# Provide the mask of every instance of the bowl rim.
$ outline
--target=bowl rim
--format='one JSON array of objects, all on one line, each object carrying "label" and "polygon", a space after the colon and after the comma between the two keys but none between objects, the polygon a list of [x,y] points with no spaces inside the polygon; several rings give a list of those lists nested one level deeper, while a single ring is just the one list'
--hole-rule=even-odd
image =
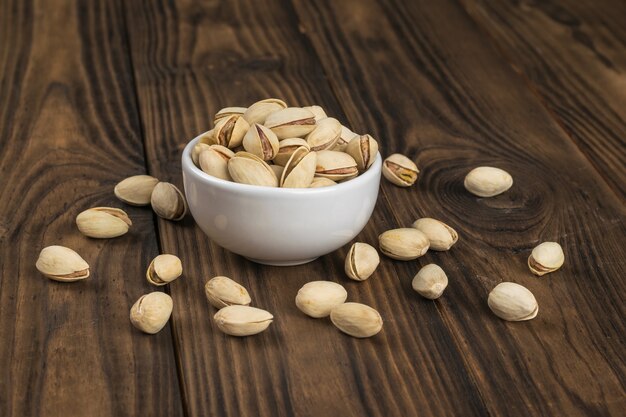
[{"label": "bowl rim", "polygon": [[313,188],[286,188],[262,186],[238,183],[221,179],[210,175],[204,172],[195,165],[191,158],[191,151],[202,135],[201,134],[190,141],[185,147],[182,154],[182,170],[186,171],[202,182],[216,187],[234,192],[245,192],[251,194],[257,194],[281,196],[292,195],[312,195],[337,191],[346,190],[351,187],[356,188],[381,176],[382,158],[378,151],[376,157],[373,163],[365,172],[354,178],[344,182],[329,186]]}]

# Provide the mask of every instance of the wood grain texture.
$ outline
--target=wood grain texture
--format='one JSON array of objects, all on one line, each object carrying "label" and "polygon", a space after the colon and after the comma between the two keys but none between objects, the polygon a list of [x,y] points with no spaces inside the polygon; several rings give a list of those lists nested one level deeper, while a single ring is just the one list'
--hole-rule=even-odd
[{"label": "wood grain texture", "polygon": [[[145,172],[136,107],[120,9],[110,2],[51,1],[0,1],[0,241],[0,416],[129,416],[133,415],[182,416],[182,407],[169,328],[150,338],[133,329],[128,318],[130,306],[142,294],[152,290],[143,275],[150,258],[158,252],[151,210],[125,207],[134,222],[129,234],[113,240],[92,240],[80,235],[74,223],[75,215],[92,206],[122,206],[113,195],[113,186],[122,176]],[[91,265],[91,277],[77,283],[58,283],[44,278],[34,267],[41,248],[55,243],[76,249]]]},{"label": "wood grain texture", "polygon": [[468,12],[487,33],[516,71],[526,79],[568,134],[618,195],[621,199],[626,200],[626,27],[626,3],[617,1],[576,0],[554,1],[503,1],[461,0]]},{"label": "wood grain texture", "polygon": [[[386,153],[401,151],[416,159],[422,173],[416,188],[407,190],[383,184],[380,205],[391,207],[393,225],[408,225],[418,216],[431,216],[448,222],[460,232],[460,242],[448,253],[428,253],[417,264],[438,263],[449,273],[450,287],[435,304],[413,299],[409,309],[428,303],[434,310],[418,317],[427,323],[438,315],[449,325],[490,415],[553,415],[586,416],[621,415],[625,407],[624,318],[624,207],[578,149],[496,51],[457,2],[446,1],[319,1],[294,0],[304,29],[312,41],[351,124],[358,130],[369,130],[382,141]],[[486,295],[500,281],[515,281],[530,288],[540,304],[539,317],[528,323],[506,323],[495,318],[486,307]],[[473,166],[494,165],[511,172],[516,184],[503,196],[488,199],[476,198],[463,190],[463,177]],[[525,262],[534,245],[547,240],[560,241],[567,255],[564,269],[541,279],[530,275]],[[417,263],[394,264],[406,291]],[[424,324],[416,327],[416,337],[426,337]]]}]

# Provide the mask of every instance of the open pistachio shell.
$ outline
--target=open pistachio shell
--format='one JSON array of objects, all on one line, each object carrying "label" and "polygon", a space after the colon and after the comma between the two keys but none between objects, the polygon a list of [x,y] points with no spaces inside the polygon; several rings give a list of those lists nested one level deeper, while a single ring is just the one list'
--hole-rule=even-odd
[{"label": "open pistachio shell", "polygon": [[234,336],[247,336],[259,333],[267,329],[273,320],[273,315],[264,310],[253,307],[241,305],[230,305],[219,310],[214,316],[214,320],[220,330],[225,333]]},{"label": "open pistachio shell", "polygon": [[305,147],[300,147],[294,152],[283,170],[279,185],[284,188],[309,188],[315,174],[316,160],[316,152],[310,151]]},{"label": "open pistachio shell", "polygon": [[386,231],[379,236],[379,248],[382,253],[394,259],[401,260],[410,260],[415,259],[425,254],[429,248],[429,241],[426,235],[422,232],[416,229],[410,228],[399,228]]},{"label": "open pistachio shell", "polygon": [[271,114],[287,107],[286,103],[282,100],[273,98],[258,101],[247,108],[242,117],[251,125],[255,123],[264,124],[267,117]]},{"label": "open pistachio shell", "polygon": [[413,223],[412,227],[423,232],[428,237],[430,244],[430,249],[437,251],[447,251],[458,241],[458,234],[453,228],[438,220],[431,218],[422,218],[417,220]]},{"label": "open pistachio shell", "polygon": [[327,117],[328,117],[326,113],[322,107],[317,105],[311,105],[313,106],[308,106],[302,107],[307,110],[309,110],[312,114],[313,112],[316,121],[318,121]]},{"label": "open pistachio shell", "polygon": [[199,157],[199,165],[201,170],[209,175],[229,181],[232,180],[227,168],[228,162],[235,154],[232,150],[220,145],[211,145],[210,147],[202,152]]},{"label": "open pistachio shell", "polygon": [[428,264],[419,270],[419,271],[414,277],[412,281],[412,288],[422,296],[432,300],[439,298],[443,293],[448,284],[448,278],[442,268],[435,264]]},{"label": "open pistachio shell", "polygon": [[181,276],[183,271],[181,260],[177,256],[169,254],[161,254],[154,258],[150,264],[146,272],[146,277],[149,282],[154,285],[161,286],[165,285],[175,280]]},{"label": "open pistachio shell", "polygon": [[243,139],[243,146],[246,151],[253,154],[266,161],[272,160],[277,155],[279,148],[279,141],[275,134],[268,128],[255,122],[250,128]]},{"label": "open pistachio shell", "polygon": [[295,137],[302,137],[308,134],[315,128],[316,123],[313,113],[306,109],[294,107],[290,107],[278,111],[269,115],[265,122],[265,126],[271,129],[276,134],[279,139],[283,139]]},{"label": "open pistachio shell", "polygon": [[339,137],[335,145],[331,150],[340,151],[344,152],[347,145],[354,137],[359,136],[354,132],[345,126],[341,125],[341,132]]},{"label": "open pistachio shell", "polygon": [[316,151],[328,149],[332,149],[335,145],[340,136],[341,130],[341,124],[334,118],[327,117],[318,121],[313,131],[312,131],[306,136],[306,140],[311,150]]},{"label": "open pistachio shell", "polygon": [[242,116],[246,112],[247,108],[243,107],[225,107],[227,108],[223,108],[216,113],[214,119],[214,125],[217,125],[219,121],[225,118],[233,115],[237,115]]},{"label": "open pistachio shell", "polygon": [[166,325],[171,315],[173,308],[173,302],[170,296],[162,292],[157,291],[141,296],[131,308],[130,313],[130,319],[133,326],[142,331],[149,334],[156,334]]},{"label": "open pistachio shell", "polygon": [[495,287],[490,293],[488,297],[488,304],[493,313],[504,320],[511,321],[523,321],[532,319],[536,317],[538,313],[538,304],[533,294],[526,288],[518,284],[510,282],[502,282]]},{"label": "open pistachio shell", "polygon": [[158,179],[148,175],[136,175],[124,179],[115,186],[114,191],[115,196],[122,201],[128,204],[136,206],[142,206],[150,204],[150,197],[152,192],[158,181]]},{"label": "open pistachio shell", "polygon": [[215,307],[219,309],[232,305],[249,305],[251,302],[251,298],[246,288],[229,278],[224,276],[216,276],[205,283],[205,294],[209,302]]},{"label": "open pistachio shell", "polygon": [[275,164],[285,166],[293,153],[297,149],[301,147],[305,147],[310,150],[308,143],[304,139],[300,138],[287,138],[279,142],[279,146],[277,154],[273,161]]},{"label": "open pistachio shell", "polygon": [[408,187],[414,184],[418,177],[419,171],[415,163],[405,156],[400,154],[393,154],[384,160],[382,170],[383,175],[387,180],[400,187]]},{"label": "open pistachio shell", "polygon": [[107,207],[97,207],[88,209],[77,215],[76,220],[77,227],[83,235],[94,238],[113,238],[123,235],[128,232],[132,222],[126,213],[122,209]]},{"label": "open pistachio shell", "polygon": [[191,157],[194,164],[198,167],[200,167],[199,162],[199,155],[205,150],[209,149],[211,145],[204,143],[202,143],[198,142],[194,147],[191,152]]},{"label": "open pistachio shell", "polygon": [[368,244],[360,242],[356,242],[352,246],[345,260],[345,271],[348,277],[357,281],[363,281],[369,278],[374,272],[380,263],[380,259],[377,251],[375,248]]},{"label": "open pistachio shell", "polygon": [[316,176],[323,177],[336,181],[340,181],[350,179],[356,177],[358,174],[358,170],[356,162],[350,155],[342,152],[325,150],[317,152]]},{"label": "open pistachio shell", "polygon": [[255,155],[247,152],[238,152],[228,161],[228,169],[233,181],[240,183],[254,185],[274,187],[278,187],[278,179],[273,171],[267,163]]},{"label": "open pistachio shell", "polygon": [[214,130],[215,143],[232,149],[241,145],[245,134],[249,130],[250,126],[246,120],[241,116],[235,113],[234,115],[228,116],[220,120],[215,127]]},{"label": "open pistachio shell", "polygon": [[198,144],[204,144],[209,145],[216,144],[215,129],[212,129],[206,132],[205,132],[199,136],[199,139]]},{"label": "open pistachio shell", "polygon": [[346,153],[353,157],[357,164],[357,168],[362,172],[368,169],[373,163],[378,152],[378,144],[376,140],[367,134],[365,135],[358,135],[351,140],[347,145],[345,149]]},{"label": "open pistachio shell", "polygon": [[151,204],[154,211],[157,215],[165,219],[177,221],[183,219],[187,212],[187,203],[181,191],[173,184],[166,182],[159,182],[154,189],[151,198]]},{"label": "open pistachio shell", "polygon": [[558,270],[564,263],[565,259],[562,247],[556,242],[544,242],[534,248],[528,259],[528,266],[532,273],[539,276]]},{"label": "open pistachio shell", "polygon": [[85,260],[77,253],[71,249],[63,246],[54,245],[46,247],[41,251],[36,263],[36,268],[46,277],[50,279],[62,282],[71,282],[88,278],[90,273],[89,266]]}]

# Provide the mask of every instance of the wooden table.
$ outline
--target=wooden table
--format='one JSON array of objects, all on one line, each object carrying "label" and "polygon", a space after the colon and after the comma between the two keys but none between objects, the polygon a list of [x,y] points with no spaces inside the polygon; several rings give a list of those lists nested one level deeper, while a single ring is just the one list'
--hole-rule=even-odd
[{"label": "wooden table", "polygon": [[[537,416],[623,416],[626,412],[625,315],[626,267],[626,4],[617,0],[504,1],[472,0],[213,1],[177,0],[45,1],[3,0],[0,11],[0,416]],[[209,128],[214,112],[227,105],[246,105],[265,97],[281,97],[293,105],[318,104],[358,132],[369,132],[380,140],[383,154],[402,152],[415,159],[422,172],[416,186],[404,190],[384,181],[374,215],[357,240],[374,243],[380,232],[428,216],[444,220],[460,233],[460,242],[449,252],[430,252],[415,262],[384,260],[371,280],[359,283],[348,280],[342,270],[346,247],[305,266],[284,268],[256,265],[211,243],[189,217],[177,223],[156,219],[149,208],[126,207],[113,196],[113,185],[128,175],[148,173],[181,186],[180,153],[186,141]],[[304,283],[323,278],[346,286],[350,299],[376,307],[386,321],[382,333],[360,341],[340,333],[326,320],[309,319],[296,309],[293,296]],[[247,339],[221,334],[211,320],[214,310],[203,297],[204,281],[217,274],[230,276],[247,286],[256,304],[276,314],[269,331]],[[143,277],[147,264],[161,251],[181,256],[186,274],[164,290],[175,299],[171,323],[156,336],[144,335],[131,327],[128,309],[141,294],[154,290]],[[489,312],[486,294],[500,281],[514,281],[531,289],[540,304],[539,316],[530,322],[506,323]],[[54,243],[76,248],[91,265],[92,277],[72,285],[44,280],[34,267],[40,249]],[[73,224],[76,213],[93,206],[123,206],[133,220],[132,232],[118,239],[94,240],[83,237]],[[514,175],[514,188],[499,197],[485,199],[472,196],[463,189],[462,178],[473,166],[497,165]],[[561,242],[566,254],[565,267],[540,279],[530,274],[525,262],[533,246],[544,240]],[[451,282],[443,297],[433,303],[411,291],[411,279],[421,265],[435,262],[446,270]]]}]

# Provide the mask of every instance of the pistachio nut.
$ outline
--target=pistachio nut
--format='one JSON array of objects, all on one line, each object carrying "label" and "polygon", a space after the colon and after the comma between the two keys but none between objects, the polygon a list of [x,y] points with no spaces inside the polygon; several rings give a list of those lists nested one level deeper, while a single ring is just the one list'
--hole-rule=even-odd
[{"label": "pistachio nut", "polygon": [[284,170],[284,166],[273,164],[271,165],[269,165],[272,170],[276,176],[277,178],[281,178],[282,174]]},{"label": "pistachio nut", "polygon": [[399,228],[386,231],[379,236],[379,248],[382,253],[394,259],[401,260],[410,260],[415,259],[425,254],[429,248],[429,241],[426,235],[422,232],[413,228]]},{"label": "pistachio nut", "polygon": [[401,154],[396,153],[385,159],[382,169],[382,173],[387,180],[396,185],[402,187],[408,187],[414,184],[418,177],[419,171],[415,163],[405,156]]},{"label": "pistachio nut", "polygon": [[558,270],[564,263],[564,253],[562,247],[556,242],[544,242],[534,248],[528,259],[528,265],[532,273],[539,276]]},{"label": "pistachio nut", "polygon": [[181,191],[173,184],[166,182],[159,182],[154,189],[151,198],[151,204],[154,211],[157,215],[165,219],[177,221],[183,219],[187,212],[187,203]]},{"label": "pistachio nut", "polygon": [[295,301],[297,308],[305,314],[314,318],[320,318],[329,316],[332,309],[344,303],[347,298],[347,292],[342,285],[328,281],[313,281],[306,284],[300,288],[296,296]]},{"label": "pistachio nut", "polygon": [[309,187],[310,188],[318,188],[330,186],[338,184],[336,182],[327,178],[321,177],[314,177]]},{"label": "pistachio nut", "polygon": [[357,164],[351,156],[343,152],[325,150],[317,152],[316,176],[323,177],[336,181],[340,181],[350,179],[356,177],[358,174]]},{"label": "pistachio nut", "polygon": [[130,309],[130,320],[135,328],[149,334],[156,334],[165,326],[171,315],[173,307],[173,302],[171,297],[167,294],[157,291],[141,296]]},{"label": "pistachio nut", "polygon": [[94,238],[112,238],[120,236],[127,233],[132,223],[127,214],[122,209],[107,207],[98,207],[88,209],[78,214],[76,218],[76,223],[78,228],[83,235]]},{"label": "pistachio nut", "polygon": [[219,329],[226,334],[234,336],[247,336],[256,334],[265,330],[273,322],[273,316],[267,311],[257,308],[241,305],[231,305],[221,309],[214,315],[214,319]]},{"label": "pistachio nut", "polygon": [[379,313],[374,309],[366,305],[352,302],[348,302],[340,305],[332,309],[330,316],[332,323],[341,331],[351,336],[359,338],[364,338],[373,336],[380,332],[382,328],[383,322]]},{"label": "pistachio nut", "polygon": [[275,134],[268,128],[262,125],[255,123],[250,128],[243,139],[243,146],[246,151],[253,154],[266,161],[272,160],[276,156],[279,149],[279,142]]},{"label": "pistachio nut", "polygon": [[513,180],[510,174],[502,169],[491,167],[478,167],[469,172],[464,179],[464,187],[471,193],[480,197],[492,197],[507,191],[513,185]]},{"label": "pistachio nut", "polygon": [[532,319],[538,315],[538,304],[533,294],[526,288],[518,284],[510,282],[502,282],[495,287],[490,293],[488,297],[488,304],[493,313],[504,320],[511,321],[523,321]]},{"label": "pistachio nut", "polygon": [[438,298],[442,295],[448,284],[448,278],[442,268],[435,264],[428,264],[420,269],[414,277],[412,281],[412,288],[423,297],[433,300]]},{"label": "pistachio nut", "polygon": [[36,268],[46,277],[50,279],[62,282],[70,282],[84,279],[88,277],[90,273],[89,266],[85,260],[77,253],[71,249],[63,246],[53,245],[42,249],[36,262]]},{"label": "pistachio nut", "polygon": [[229,181],[232,180],[228,170],[228,162],[235,154],[232,150],[220,145],[211,145],[210,147],[202,152],[199,157],[199,166],[203,172],[215,177]]},{"label": "pistachio nut", "polygon": [[417,220],[413,223],[412,227],[423,232],[428,238],[430,242],[430,249],[437,251],[447,251],[458,241],[458,233],[452,228],[446,224],[438,220],[431,218],[422,218]]},{"label": "pistachio nut", "polygon": [[198,142],[192,149],[191,153],[191,157],[194,164],[198,167],[199,167],[199,155],[205,150],[209,149],[209,147],[212,146],[205,143]]},{"label": "pistachio nut", "polygon": [[356,242],[351,247],[345,260],[345,271],[348,277],[357,281],[363,281],[369,278],[377,268],[380,262],[380,258],[376,249],[367,243]]},{"label": "pistachio nut", "polygon": [[216,144],[215,129],[212,129],[206,132],[205,132],[199,136],[199,139],[198,144],[204,144],[209,145]]},{"label": "pistachio nut", "polygon": [[346,145],[345,152],[352,156],[356,162],[359,172],[362,172],[368,169],[373,163],[378,152],[378,143],[374,138],[367,134],[365,135],[357,135]]},{"label": "pistachio nut", "polygon": [[225,118],[230,116],[235,115],[243,116],[247,109],[248,108],[242,107],[225,107],[227,108],[223,108],[216,113],[213,121],[214,125],[217,125],[219,121]]},{"label": "pistachio nut", "polygon": [[246,120],[240,115],[234,114],[235,115],[228,116],[222,119],[215,125],[214,132],[214,143],[230,148],[235,148],[241,145],[245,134],[249,131],[250,126]]},{"label": "pistachio nut", "polygon": [[274,159],[273,162],[278,165],[285,166],[293,153],[297,149],[301,147],[305,147],[310,150],[308,143],[304,139],[300,138],[287,138],[279,142],[279,146],[277,154]]},{"label": "pistachio nut", "polygon": [[120,200],[128,204],[136,206],[144,206],[150,204],[150,197],[154,188],[158,182],[158,179],[148,175],[136,175],[124,179],[115,186],[114,191],[115,196]]},{"label": "pistachio nut", "polygon": [[316,152],[310,151],[305,147],[303,146],[294,151],[283,171],[280,180],[280,186],[284,188],[309,188],[315,174],[316,162]]},{"label": "pistachio nut", "polygon": [[161,254],[154,258],[150,264],[146,272],[146,277],[149,282],[154,285],[161,286],[165,285],[175,280],[182,275],[183,270],[181,261],[177,256],[169,254]]},{"label": "pistachio nut", "polygon": [[244,287],[228,277],[222,276],[216,276],[205,283],[205,294],[210,304],[219,309],[232,305],[248,305],[252,302],[248,292]]},{"label": "pistachio nut", "polygon": [[345,126],[341,125],[341,132],[339,137],[335,145],[332,150],[344,152],[348,143],[355,137],[360,136]]},{"label": "pistachio nut", "polygon": [[316,122],[327,117],[328,117],[326,113],[322,107],[317,105],[311,105],[313,106],[308,106],[302,107],[307,110],[309,110],[312,114],[313,112]]},{"label": "pistachio nut", "polygon": [[289,107],[270,114],[267,118],[264,124],[276,134],[279,139],[283,139],[295,137],[302,137],[308,134],[315,128],[316,123],[313,113],[306,109],[294,107]]},{"label": "pistachio nut", "polygon": [[264,124],[268,116],[273,113],[286,108],[287,106],[285,102],[279,99],[271,98],[258,101],[247,108],[242,117],[251,125],[255,123]]},{"label": "pistachio nut", "polygon": [[267,163],[257,156],[247,152],[238,152],[228,161],[228,169],[233,181],[240,183],[254,185],[274,187],[278,187],[278,179],[273,171]]},{"label": "pistachio nut", "polygon": [[311,150],[316,151],[330,149],[332,149],[335,145],[340,136],[341,130],[341,124],[335,119],[331,117],[327,117],[317,121],[314,129],[306,136],[306,140]]}]

